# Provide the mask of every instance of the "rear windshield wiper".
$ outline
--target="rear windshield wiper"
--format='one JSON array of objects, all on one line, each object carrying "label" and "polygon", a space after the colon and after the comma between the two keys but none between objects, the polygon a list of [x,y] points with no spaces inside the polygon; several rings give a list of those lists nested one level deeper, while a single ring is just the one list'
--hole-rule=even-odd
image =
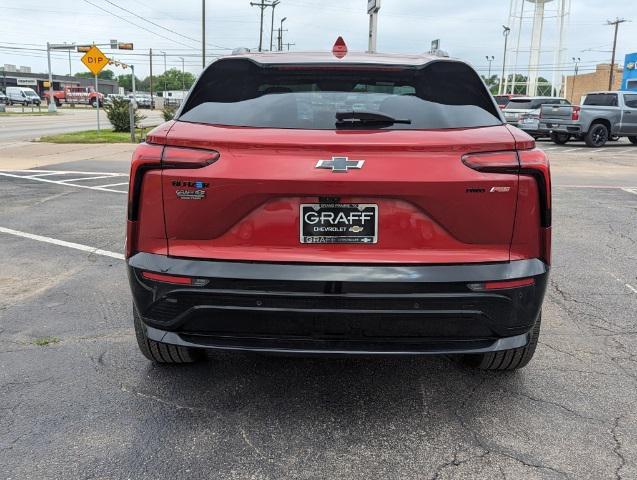
[{"label": "rear windshield wiper", "polygon": [[375,112],[353,111],[348,111],[346,112],[336,112],[335,118],[337,120],[335,125],[338,127],[348,127],[367,126],[371,125],[376,126],[386,126],[394,124],[412,124],[411,120],[407,119],[397,119],[384,114]]}]

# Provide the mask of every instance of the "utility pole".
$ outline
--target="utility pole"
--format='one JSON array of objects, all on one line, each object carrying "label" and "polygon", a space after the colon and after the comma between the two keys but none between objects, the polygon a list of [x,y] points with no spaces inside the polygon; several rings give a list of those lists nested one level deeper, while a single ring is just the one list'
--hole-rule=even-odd
[{"label": "utility pole", "polygon": [[287,51],[291,50],[290,49],[290,46],[294,46],[295,44],[296,43],[291,43],[289,42],[285,44],[287,47]]},{"label": "utility pole", "polygon": [[265,8],[273,6],[273,3],[268,3],[264,0],[259,3],[251,2],[250,3],[251,6],[258,6],[260,9],[260,29],[259,44],[258,51],[261,52],[263,45],[263,32],[264,12]]},{"label": "utility pole", "polygon": [[151,104],[150,108],[153,109],[154,105],[153,92],[153,57],[152,48],[149,49],[150,63],[150,64],[149,87],[151,99]]},{"label": "utility pole", "polygon": [[69,76],[72,76],[72,72],[71,57],[71,50],[68,50],[69,69]]},{"label": "utility pole", "polygon": [[380,4],[380,0],[368,0],[367,7],[367,12],[369,16],[368,50],[369,53],[376,53],[378,15],[381,5]]},{"label": "utility pole", "polygon": [[612,56],[610,68],[609,83],[608,90],[613,90],[614,74],[614,70],[616,50],[618,31],[619,24],[626,22],[628,20],[616,18],[614,21],[607,21],[607,25],[614,25],[614,38],[612,52]]},{"label": "utility pole", "polygon": [[504,47],[503,54],[503,58],[502,73],[499,84],[498,93],[502,94],[503,85],[505,73],[506,63],[506,58],[507,46],[508,36],[511,30],[510,27],[503,25]]},{"label": "utility pole", "polygon": [[273,51],[273,47],[274,27],[274,19],[275,7],[281,2],[278,0],[274,0],[271,6],[272,6],[271,25],[270,46],[270,51]]},{"label": "utility pole", "polygon": [[202,68],[204,68],[205,70],[206,64],[206,46],[205,48],[206,43],[205,22],[206,15],[205,14],[205,1],[207,0],[202,0]]}]

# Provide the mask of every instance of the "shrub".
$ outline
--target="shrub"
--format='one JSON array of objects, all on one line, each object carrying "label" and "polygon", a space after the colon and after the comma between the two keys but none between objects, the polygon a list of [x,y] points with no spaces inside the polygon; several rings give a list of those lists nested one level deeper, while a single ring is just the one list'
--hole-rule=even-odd
[{"label": "shrub", "polygon": [[175,106],[167,105],[162,109],[162,114],[165,121],[169,121],[173,119],[177,110]]},{"label": "shrub", "polygon": [[[130,131],[129,101],[122,99],[113,99],[111,104],[104,106],[108,119],[112,125],[115,132],[125,132]],[[136,109],[134,116],[135,127],[138,127],[140,122],[147,117],[140,115]]]}]

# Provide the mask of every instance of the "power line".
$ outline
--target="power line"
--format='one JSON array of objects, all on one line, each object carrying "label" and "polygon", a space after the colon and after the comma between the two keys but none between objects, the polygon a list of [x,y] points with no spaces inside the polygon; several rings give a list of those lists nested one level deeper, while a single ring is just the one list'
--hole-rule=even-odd
[{"label": "power line", "polygon": [[143,30],[177,44],[190,48],[197,48],[190,45],[186,44],[177,40],[172,39],[166,36],[146,28],[129,20],[126,18],[110,11],[94,3],[89,0],[83,0],[84,2],[89,4],[109,14]]},{"label": "power line", "polygon": [[[114,2],[110,0],[104,0],[105,2],[140,19],[157,27],[179,36],[188,40],[198,43],[199,40],[182,34],[176,31],[152,21],[132,11],[120,6]],[[214,47],[226,50],[231,50],[231,48],[221,46],[213,44],[209,44]]]}]

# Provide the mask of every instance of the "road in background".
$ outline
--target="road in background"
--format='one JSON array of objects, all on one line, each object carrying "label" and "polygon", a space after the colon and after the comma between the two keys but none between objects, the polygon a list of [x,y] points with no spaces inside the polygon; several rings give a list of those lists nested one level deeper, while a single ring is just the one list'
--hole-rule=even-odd
[{"label": "road in background", "polygon": [[[18,114],[0,115],[0,142],[5,141],[31,140],[43,136],[85,130],[95,130],[97,116],[94,109],[78,108],[74,109],[68,108],[60,108],[57,114]],[[156,126],[164,121],[161,115],[161,111],[155,110],[140,110],[141,114],[147,117],[141,122],[141,126]],[[104,109],[100,109],[100,120],[102,128],[111,128]],[[18,111],[15,107],[12,111]]]},{"label": "road in background", "polygon": [[540,345],[532,362],[521,371],[506,373],[471,371],[446,358],[293,358],[238,354],[213,354],[208,362],[194,366],[153,366],[138,353],[132,326],[131,300],[123,260],[80,249],[87,246],[121,254],[123,249],[126,194],[87,188],[125,182],[131,145],[122,145],[95,155],[76,146],[56,146],[55,156],[38,158],[37,144],[0,147],[0,162],[10,154],[12,167],[0,173],[0,245],[3,264],[0,276],[0,389],[3,393],[0,427],[0,464],[10,478],[256,478],[449,479],[453,478],[596,479],[637,478],[637,193],[637,146],[622,145],[596,150],[570,145],[555,148],[543,141],[552,161],[554,190],[553,265],[544,309]]}]

